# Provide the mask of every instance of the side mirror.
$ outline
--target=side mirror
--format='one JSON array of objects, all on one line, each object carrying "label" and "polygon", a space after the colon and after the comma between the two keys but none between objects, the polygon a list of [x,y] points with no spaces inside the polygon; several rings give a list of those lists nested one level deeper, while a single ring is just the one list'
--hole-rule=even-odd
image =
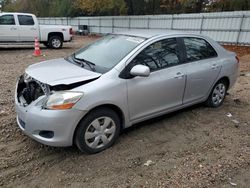
[{"label": "side mirror", "polygon": [[135,76],[148,77],[150,74],[150,70],[148,66],[142,65],[137,65],[133,67],[130,72],[131,75]]}]

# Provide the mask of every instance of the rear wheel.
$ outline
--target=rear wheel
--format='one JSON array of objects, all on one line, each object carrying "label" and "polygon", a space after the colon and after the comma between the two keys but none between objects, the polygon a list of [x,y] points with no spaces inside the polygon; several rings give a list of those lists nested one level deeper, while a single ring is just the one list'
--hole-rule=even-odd
[{"label": "rear wheel", "polygon": [[120,120],[116,112],[108,108],[100,108],[98,109],[93,111],[84,118],[80,123],[76,131],[75,136],[75,143],[77,147],[78,147],[80,151],[92,154],[97,153],[106,149],[113,145],[115,141],[118,137],[120,132]]},{"label": "rear wheel", "polygon": [[217,82],[211,92],[206,102],[206,104],[207,106],[215,108],[221,106],[223,104],[227,91],[228,85],[226,81],[222,80],[221,80]]},{"label": "rear wheel", "polygon": [[59,36],[53,36],[49,38],[49,40],[48,44],[50,48],[57,49],[61,49],[63,45],[63,41],[61,37]]}]

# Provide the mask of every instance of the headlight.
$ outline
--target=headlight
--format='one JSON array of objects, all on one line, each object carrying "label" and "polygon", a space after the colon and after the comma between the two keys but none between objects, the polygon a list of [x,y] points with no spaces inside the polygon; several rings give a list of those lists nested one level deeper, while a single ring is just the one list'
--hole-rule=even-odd
[{"label": "headlight", "polygon": [[50,95],[46,101],[45,100],[44,107],[45,109],[56,110],[60,110],[71,109],[80,99],[83,95],[83,93],[79,92],[63,91],[61,92],[56,92]]}]

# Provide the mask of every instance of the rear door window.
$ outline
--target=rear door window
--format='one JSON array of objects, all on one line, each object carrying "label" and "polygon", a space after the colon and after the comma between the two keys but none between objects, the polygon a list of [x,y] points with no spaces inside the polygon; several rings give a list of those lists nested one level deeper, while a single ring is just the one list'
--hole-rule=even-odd
[{"label": "rear door window", "polygon": [[4,16],[0,16],[0,25],[15,25],[15,20],[13,15],[2,15]]},{"label": "rear door window", "polygon": [[29,26],[34,25],[34,21],[32,16],[26,15],[18,15],[19,26],[20,25],[25,25]]},{"label": "rear door window", "polygon": [[186,37],[188,38],[183,38],[186,50],[186,57],[188,62],[192,61],[196,61],[210,58],[217,57],[217,54],[213,47],[205,40],[200,38],[190,37]]}]

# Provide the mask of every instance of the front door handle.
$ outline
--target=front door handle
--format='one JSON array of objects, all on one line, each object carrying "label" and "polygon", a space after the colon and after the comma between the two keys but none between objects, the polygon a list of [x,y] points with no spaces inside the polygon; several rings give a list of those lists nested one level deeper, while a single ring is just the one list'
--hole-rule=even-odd
[{"label": "front door handle", "polygon": [[33,29],[33,31],[37,29],[35,28],[31,28],[32,31]]},{"label": "front door handle", "polygon": [[17,28],[13,27],[11,28],[9,29],[11,30],[17,30]]},{"label": "front door handle", "polygon": [[178,72],[175,76],[174,78],[179,79],[183,78],[184,76],[184,74],[180,72]]},{"label": "front door handle", "polygon": [[219,67],[218,66],[217,64],[213,64],[211,68],[214,70],[215,70]]}]

